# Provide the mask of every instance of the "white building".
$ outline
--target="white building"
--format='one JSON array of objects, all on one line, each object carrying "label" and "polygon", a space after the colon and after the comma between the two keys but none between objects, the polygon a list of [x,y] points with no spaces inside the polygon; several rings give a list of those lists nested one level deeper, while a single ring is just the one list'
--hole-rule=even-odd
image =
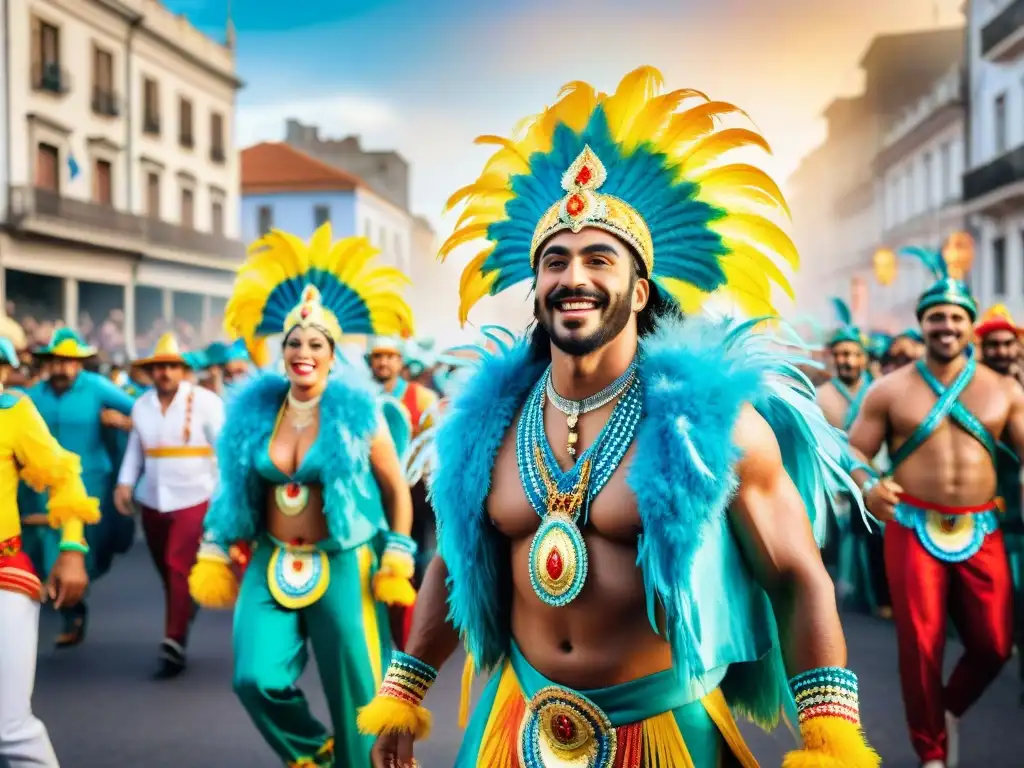
[{"label": "white building", "polygon": [[968,167],[963,179],[964,206],[975,242],[973,286],[980,303],[985,306],[995,302],[1005,303],[1015,315],[1024,314],[1024,0],[981,0],[969,4],[968,69],[970,96]]},{"label": "white building", "polygon": [[233,141],[236,92],[239,87],[233,51],[203,35],[156,0],[19,0],[5,3],[6,68],[12,73],[2,152],[9,171],[0,198],[4,230],[0,235],[0,291],[14,306],[14,314],[31,325],[61,322],[76,327],[111,353],[151,345],[156,334],[174,319],[186,343],[202,341],[200,328],[216,329],[244,248],[239,238],[239,165]]},{"label": "white building", "polygon": [[[965,81],[963,65],[958,62],[936,81],[931,89],[887,121],[875,161],[878,197],[881,202],[882,218],[881,236],[874,247],[897,251],[905,245],[939,249],[951,234],[965,228],[961,197],[961,181],[964,164]],[[897,277],[888,287],[871,280],[872,323],[877,327],[897,331],[914,324],[917,298],[935,279],[923,268],[905,258],[897,263]]]}]

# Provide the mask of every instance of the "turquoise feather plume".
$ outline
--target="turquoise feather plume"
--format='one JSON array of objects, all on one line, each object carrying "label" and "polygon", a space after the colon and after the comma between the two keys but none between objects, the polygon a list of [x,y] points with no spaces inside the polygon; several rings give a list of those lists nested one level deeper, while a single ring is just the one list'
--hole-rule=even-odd
[{"label": "turquoise feather plume", "polygon": [[851,310],[847,303],[842,299],[838,297],[832,297],[831,300],[839,323],[841,327],[850,327],[854,325],[853,315]]},{"label": "turquoise feather plume", "polygon": [[936,280],[942,280],[949,277],[948,268],[945,259],[940,251],[935,249],[929,249],[918,246],[910,246],[902,248],[897,252],[899,256],[915,259],[925,266],[932,274]]}]

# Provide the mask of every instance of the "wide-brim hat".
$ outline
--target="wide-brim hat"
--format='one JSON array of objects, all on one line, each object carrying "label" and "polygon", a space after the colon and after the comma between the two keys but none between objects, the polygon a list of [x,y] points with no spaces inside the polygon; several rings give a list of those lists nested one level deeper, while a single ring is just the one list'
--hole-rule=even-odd
[{"label": "wide-brim hat", "polygon": [[145,367],[160,364],[191,366],[181,350],[176,336],[169,332],[162,335],[158,340],[151,355],[134,361],[132,365]]},{"label": "wide-brim hat", "polygon": [[377,353],[392,353],[405,357],[405,346],[400,339],[388,336],[374,336],[369,339],[367,346],[367,354],[370,355]]},{"label": "wide-brim hat", "polygon": [[38,350],[35,354],[40,357],[83,360],[96,356],[98,352],[97,348],[87,344],[79,334],[70,328],[61,328],[56,330],[47,345]]}]

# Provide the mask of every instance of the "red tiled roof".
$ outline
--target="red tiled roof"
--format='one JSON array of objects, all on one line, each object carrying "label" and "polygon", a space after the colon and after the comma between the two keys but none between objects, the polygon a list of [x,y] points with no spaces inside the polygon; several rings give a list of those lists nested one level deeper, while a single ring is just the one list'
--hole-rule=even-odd
[{"label": "red tiled roof", "polygon": [[357,177],[323,162],[282,142],[264,142],[244,149],[241,153],[241,185],[243,194],[316,191],[350,191],[366,185]]}]

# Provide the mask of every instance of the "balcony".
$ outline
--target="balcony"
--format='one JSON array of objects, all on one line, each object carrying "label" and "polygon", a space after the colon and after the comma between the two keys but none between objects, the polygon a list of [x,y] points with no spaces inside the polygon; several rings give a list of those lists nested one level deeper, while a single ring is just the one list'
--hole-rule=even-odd
[{"label": "balcony", "polygon": [[167,260],[207,266],[211,256],[220,262],[240,262],[245,256],[245,245],[241,241],[120,211],[110,206],[64,197],[55,191],[30,187],[11,187],[10,225],[17,231],[38,236],[85,244],[95,248],[144,255]]},{"label": "balcony", "polygon": [[92,97],[92,110],[94,114],[106,117],[118,117],[120,114],[120,96],[115,92],[106,88],[94,87]]},{"label": "balcony", "polygon": [[1024,52],[1024,0],[1013,0],[981,30],[981,48],[983,57],[994,62],[1005,62],[1016,58]]},{"label": "balcony", "polygon": [[71,81],[69,72],[57,62],[46,62],[33,65],[31,76],[31,86],[33,91],[62,95],[70,90]]},{"label": "balcony", "polygon": [[970,212],[979,212],[985,210],[997,211],[1005,206],[1017,205],[1024,197],[1024,144],[965,174],[963,181],[963,193],[965,202]]}]

